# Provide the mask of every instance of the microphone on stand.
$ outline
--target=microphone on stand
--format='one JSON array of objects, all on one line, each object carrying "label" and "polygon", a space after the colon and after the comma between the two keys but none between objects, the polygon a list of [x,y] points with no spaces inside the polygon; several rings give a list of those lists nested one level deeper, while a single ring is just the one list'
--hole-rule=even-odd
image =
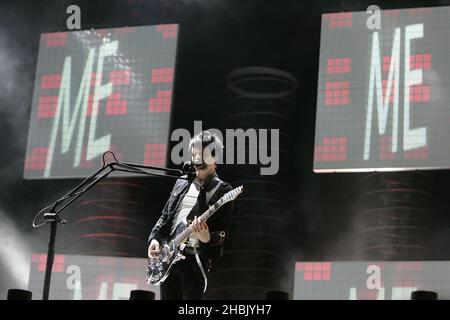
[{"label": "microphone on stand", "polygon": [[198,161],[186,161],[183,165],[182,170],[184,174],[188,175],[188,179],[190,180],[195,178],[197,170],[206,167],[206,164],[202,162]]},{"label": "microphone on stand", "polygon": [[185,161],[182,168],[183,173],[187,175],[188,177],[188,181],[190,181],[194,179],[196,175],[196,168],[192,161]]}]

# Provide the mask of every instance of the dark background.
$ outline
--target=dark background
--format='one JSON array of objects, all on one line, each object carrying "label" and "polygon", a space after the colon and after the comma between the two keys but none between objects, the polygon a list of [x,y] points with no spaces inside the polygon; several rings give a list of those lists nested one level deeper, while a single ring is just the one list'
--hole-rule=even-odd
[{"label": "dark background", "polygon": [[[225,103],[227,98],[226,80],[228,73],[237,68],[249,66],[266,66],[282,69],[294,75],[299,80],[295,116],[295,141],[290,150],[293,156],[289,176],[285,183],[289,188],[288,201],[291,211],[288,215],[279,245],[287,257],[285,269],[293,274],[293,260],[355,260],[352,236],[357,203],[361,191],[360,180],[368,174],[314,174],[312,170],[319,53],[321,13],[344,11],[365,11],[370,4],[377,4],[383,9],[450,5],[450,1],[354,1],[236,0],[97,1],[3,1],[0,5],[0,130],[1,134],[0,171],[0,204],[2,232],[0,239],[0,286],[5,288],[17,285],[11,275],[11,259],[1,247],[13,246],[23,242],[30,252],[45,252],[48,236],[48,228],[33,229],[31,225],[34,214],[68,191],[80,181],[75,179],[39,181],[27,181],[22,178],[31,103],[40,32],[66,31],[67,6],[74,3],[81,7],[82,29],[168,23],[180,23],[180,28],[174,99],[172,128],[186,128],[193,132],[193,120],[202,120],[204,128],[224,128]],[[447,184],[450,178],[448,170],[429,171],[432,179],[432,195],[428,260],[445,260],[450,258],[450,219],[448,213],[450,206]],[[148,194],[148,229],[155,222],[171,188],[172,181],[158,178],[144,179]],[[71,253],[70,233],[74,227],[70,225],[70,210],[66,214],[69,224],[59,229],[56,247],[57,253]],[[142,257],[146,257],[146,251],[142,250]]]}]

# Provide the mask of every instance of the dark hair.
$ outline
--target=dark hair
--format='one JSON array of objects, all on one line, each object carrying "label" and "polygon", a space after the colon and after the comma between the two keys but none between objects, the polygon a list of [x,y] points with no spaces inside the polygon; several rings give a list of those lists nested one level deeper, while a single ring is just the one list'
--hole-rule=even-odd
[{"label": "dark hair", "polygon": [[218,135],[207,130],[204,130],[196,135],[190,140],[189,145],[189,149],[192,150],[192,147],[201,145],[202,149],[203,151],[203,149],[207,148],[213,151],[212,154],[213,158],[215,156],[214,151],[222,151],[224,147],[220,137]]}]

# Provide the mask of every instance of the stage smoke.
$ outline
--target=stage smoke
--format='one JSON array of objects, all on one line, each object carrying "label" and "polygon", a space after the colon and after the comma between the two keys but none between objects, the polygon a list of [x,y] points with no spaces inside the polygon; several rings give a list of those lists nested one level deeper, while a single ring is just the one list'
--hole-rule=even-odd
[{"label": "stage smoke", "polygon": [[4,214],[3,210],[0,210],[0,235],[1,233],[0,242],[0,261],[12,278],[16,287],[27,288],[30,269],[30,260],[31,252],[24,240],[24,236],[18,230],[13,221]]}]

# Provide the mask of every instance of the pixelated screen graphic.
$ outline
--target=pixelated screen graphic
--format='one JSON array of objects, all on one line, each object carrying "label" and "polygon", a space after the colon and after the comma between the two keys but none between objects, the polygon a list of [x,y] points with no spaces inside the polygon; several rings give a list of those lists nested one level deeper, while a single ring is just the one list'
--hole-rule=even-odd
[{"label": "pixelated screen graphic", "polygon": [[380,29],[373,29],[374,24],[367,12],[324,13],[322,17],[314,160],[314,172],[381,171],[450,168],[450,59],[450,7],[380,10]]},{"label": "pixelated screen graphic", "polygon": [[440,300],[448,300],[450,296],[450,261],[392,261],[372,262],[368,261],[362,262],[325,262],[296,262],[293,298],[299,300],[410,300],[412,291],[424,290],[436,292]]},{"label": "pixelated screen graphic", "polygon": [[132,27],[49,33],[41,34],[24,171],[24,177],[28,179],[82,177],[87,177],[101,167],[103,153],[107,151],[114,152],[119,161],[156,166],[165,166],[170,125],[178,30],[178,24]]},{"label": "pixelated screen graphic", "polygon": [[[131,258],[96,256],[68,255],[56,255],[55,257],[52,274],[49,299],[54,300],[129,300],[131,290],[140,290],[153,291],[155,294],[155,299],[159,300],[160,296],[159,286],[148,285],[145,280],[147,264],[147,259],[139,258]],[[36,253],[31,256],[31,263],[28,288],[33,294],[33,300],[38,300],[42,299],[42,295],[46,263],[46,254],[42,254]]]}]

